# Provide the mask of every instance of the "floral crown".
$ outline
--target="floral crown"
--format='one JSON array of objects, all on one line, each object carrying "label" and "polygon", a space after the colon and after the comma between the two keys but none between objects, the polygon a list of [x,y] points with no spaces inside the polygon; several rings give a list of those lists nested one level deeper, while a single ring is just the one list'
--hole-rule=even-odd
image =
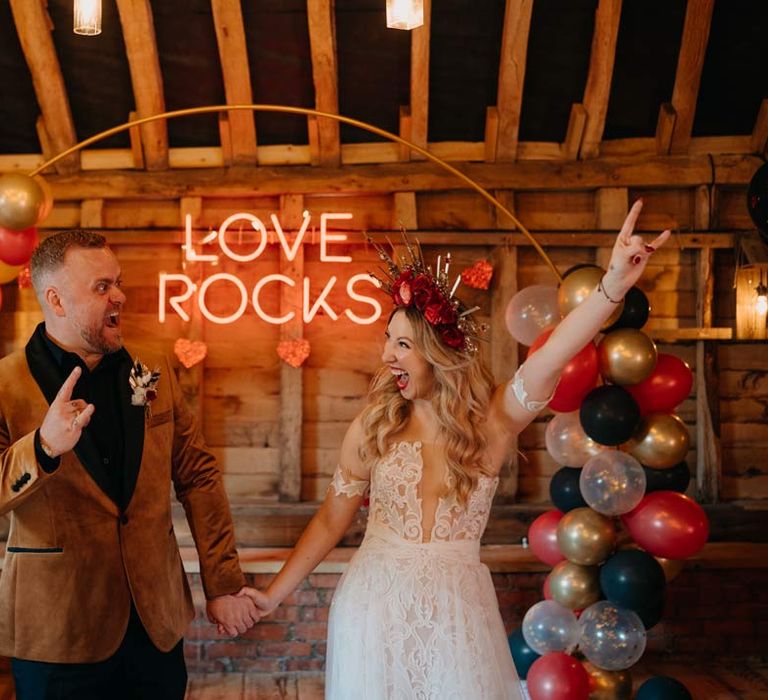
[{"label": "floral crown", "polygon": [[380,268],[383,273],[383,278],[373,275],[381,284],[383,288],[390,296],[395,306],[402,308],[415,308],[434,329],[444,345],[456,350],[473,353],[477,350],[476,342],[482,330],[470,315],[480,307],[468,308],[454,295],[461,281],[461,275],[457,276],[453,286],[449,287],[450,252],[445,257],[445,262],[441,265],[441,255],[437,258],[435,274],[425,263],[418,240],[414,247],[402,231],[403,240],[409,260],[399,259],[399,265],[382,246],[369,238],[369,242],[375,247],[386,268]]}]

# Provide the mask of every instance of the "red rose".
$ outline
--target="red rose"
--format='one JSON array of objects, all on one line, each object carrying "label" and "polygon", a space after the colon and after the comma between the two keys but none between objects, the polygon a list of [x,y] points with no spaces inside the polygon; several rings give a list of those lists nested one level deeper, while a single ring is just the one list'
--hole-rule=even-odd
[{"label": "red rose", "polygon": [[392,287],[391,293],[393,301],[396,306],[409,306],[412,301],[411,281],[413,276],[412,270],[406,270],[400,274],[398,278],[394,283]]},{"label": "red rose", "polygon": [[427,306],[424,310],[424,316],[427,321],[430,325],[438,325],[441,321],[441,314],[442,308],[441,304],[437,303],[432,303]]},{"label": "red rose", "polygon": [[420,311],[424,311],[428,305],[440,302],[440,296],[433,282],[427,275],[419,274],[413,281],[411,287],[413,294],[414,303]]},{"label": "red rose", "polygon": [[145,399],[147,403],[151,403],[153,401],[157,398],[157,390],[153,389],[147,389],[145,392]]},{"label": "red rose", "polygon": [[446,324],[454,324],[457,320],[457,315],[452,305],[448,302],[444,300],[430,303],[424,310],[424,315],[426,319],[431,325]]},{"label": "red rose", "polygon": [[454,349],[459,349],[463,346],[465,339],[464,333],[455,325],[444,325],[439,328],[440,337],[445,345]]}]

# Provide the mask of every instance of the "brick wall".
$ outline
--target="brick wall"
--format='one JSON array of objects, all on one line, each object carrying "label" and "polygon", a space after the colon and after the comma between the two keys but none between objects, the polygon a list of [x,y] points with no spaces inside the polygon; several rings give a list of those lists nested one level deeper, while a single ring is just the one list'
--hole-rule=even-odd
[{"label": "brick wall", "polygon": [[[662,621],[649,632],[648,652],[695,657],[763,655],[768,649],[768,569],[688,569],[671,583],[668,590],[666,610]],[[314,574],[273,614],[242,637],[234,640],[219,638],[215,628],[204,619],[204,601],[198,575],[191,576],[198,615],[187,636],[186,652],[189,670],[193,672],[236,671],[246,670],[268,672],[317,671],[323,669],[328,607],[339,574]],[[493,578],[507,631],[517,628],[529,607],[540,600],[545,573],[494,573]],[[265,587],[273,575],[249,575],[249,585]]]}]

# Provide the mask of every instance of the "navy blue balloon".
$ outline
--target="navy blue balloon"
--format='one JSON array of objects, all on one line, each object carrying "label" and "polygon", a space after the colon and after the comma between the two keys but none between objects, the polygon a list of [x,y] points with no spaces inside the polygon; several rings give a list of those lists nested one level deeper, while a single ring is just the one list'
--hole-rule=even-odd
[{"label": "navy blue balloon", "polygon": [[643,466],[646,477],[646,493],[663,490],[683,493],[687,490],[691,476],[687,463],[683,461],[674,466],[663,469],[656,469]]},{"label": "navy blue balloon", "polygon": [[666,580],[662,567],[650,553],[636,549],[619,550],[601,566],[599,579],[601,588],[606,599],[619,606],[637,611],[649,607],[663,595],[666,585]]},{"label": "navy blue balloon", "polygon": [[665,598],[662,594],[656,601],[645,607],[636,609],[635,611],[641,619],[646,630],[650,629],[660,622],[663,616],[665,605]]},{"label": "navy blue balloon", "polygon": [[640,419],[640,410],[635,400],[629,392],[621,386],[615,385],[604,385],[591,390],[584,399],[580,408],[580,422],[586,434],[595,441],[603,445],[614,446],[621,444],[629,440],[639,423]]},{"label": "navy blue balloon", "polygon": [[509,646],[515,665],[518,675],[522,680],[526,679],[528,671],[531,665],[541,656],[528,646],[524,639],[522,632],[522,628],[518,628],[509,635],[508,640]]},{"label": "navy blue balloon", "polygon": [[693,700],[692,696],[684,684],[674,678],[667,676],[655,676],[645,681],[639,688],[636,696],[636,700]]},{"label": "navy blue balloon", "polygon": [[650,304],[648,298],[640,288],[632,286],[624,297],[624,306],[621,314],[617,321],[604,331],[606,333],[622,328],[632,328],[639,329],[643,327],[649,318],[650,312]]},{"label": "navy blue balloon", "polygon": [[747,205],[748,211],[754,223],[763,239],[768,243],[768,163],[764,163],[753,175],[750,182],[747,193]]},{"label": "navy blue balloon", "polygon": [[564,466],[555,473],[551,479],[549,488],[551,501],[556,508],[564,513],[577,508],[588,506],[581,493],[579,482],[581,472],[581,468],[576,468]]}]

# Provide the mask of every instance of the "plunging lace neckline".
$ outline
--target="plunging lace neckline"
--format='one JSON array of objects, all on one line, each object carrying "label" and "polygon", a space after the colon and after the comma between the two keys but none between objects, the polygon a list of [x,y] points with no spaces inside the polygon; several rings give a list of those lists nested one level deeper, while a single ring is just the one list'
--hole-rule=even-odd
[{"label": "plunging lace neckline", "polygon": [[437,497],[433,521],[428,539],[424,540],[424,523],[423,498],[420,494],[424,473],[423,444],[422,440],[398,440],[393,442],[388,453],[379,460],[372,473],[371,492],[371,519],[389,528],[406,541],[427,544],[435,542],[471,539],[479,539],[486,525],[492,499],[500,478],[480,474],[466,505],[462,505],[453,491]]}]

